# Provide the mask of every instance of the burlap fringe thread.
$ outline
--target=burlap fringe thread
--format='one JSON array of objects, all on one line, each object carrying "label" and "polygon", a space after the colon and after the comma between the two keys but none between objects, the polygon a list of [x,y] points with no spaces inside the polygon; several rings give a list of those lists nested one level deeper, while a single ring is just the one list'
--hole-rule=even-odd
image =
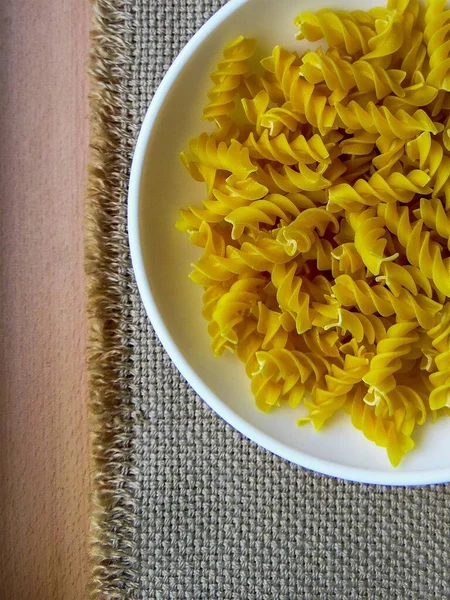
[{"label": "burlap fringe thread", "polygon": [[[123,244],[126,221],[125,209],[120,199],[124,192],[123,170],[126,157],[120,155],[121,132],[119,126],[121,112],[124,107],[120,94],[121,70],[127,67],[124,60],[124,47],[127,37],[127,13],[118,9],[118,1],[96,0],[92,5],[91,48],[89,70],[91,81],[90,99],[91,123],[90,163],[86,215],[86,269],[88,281],[89,342],[88,356],[91,432],[91,465],[93,494],[90,550],[91,556],[90,595],[94,600],[130,597],[137,560],[135,543],[132,536],[133,513],[130,509],[135,502],[129,450],[125,433],[127,425],[123,418],[130,387],[126,384],[132,367],[121,338],[120,317],[123,312],[123,273],[128,267],[128,257],[124,256]],[[131,535],[124,540],[127,524]]]}]

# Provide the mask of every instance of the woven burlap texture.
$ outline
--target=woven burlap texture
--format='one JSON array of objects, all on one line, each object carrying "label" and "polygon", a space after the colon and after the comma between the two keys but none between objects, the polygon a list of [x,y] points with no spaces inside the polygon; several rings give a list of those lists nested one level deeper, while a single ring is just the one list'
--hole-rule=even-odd
[{"label": "woven burlap texture", "polygon": [[130,266],[126,226],[126,192],[134,143],[148,103],[169,65],[191,36],[223,2],[216,0],[97,0],[93,5],[91,70],[92,146],[88,202],[87,267],[89,282],[90,342],[89,353],[94,491],[91,596],[96,599],[226,600],[281,599],[444,599],[450,596],[448,486],[409,489],[376,487],[348,483],[309,473],[264,451],[231,429],[200,400],[177,372],[156,338],[143,309]]}]

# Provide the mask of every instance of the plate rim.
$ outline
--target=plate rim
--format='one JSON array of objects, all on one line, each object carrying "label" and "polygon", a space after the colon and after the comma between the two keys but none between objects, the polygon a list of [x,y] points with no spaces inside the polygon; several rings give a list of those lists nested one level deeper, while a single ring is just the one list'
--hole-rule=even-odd
[{"label": "plate rim", "polygon": [[154,300],[149,280],[146,273],[140,240],[139,212],[140,204],[140,186],[145,160],[147,147],[156,121],[165,99],[181,71],[196,50],[214,31],[216,27],[242,6],[252,0],[228,0],[230,1],[217,11],[194,35],[182,49],[169,68],[156,91],[148,107],[139,132],[133,155],[129,179],[127,209],[127,227],[132,267],[139,292],[147,315],[160,341],[178,370],[198,395],[217,414],[240,433],[268,451],[303,468],[337,478],[359,483],[395,486],[415,486],[445,483],[450,482],[450,467],[441,469],[413,471],[388,471],[350,466],[313,456],[305,452],[293,448],[275,439],[236,413],[208,387],[190,365],[176,345],[167,328]]}]

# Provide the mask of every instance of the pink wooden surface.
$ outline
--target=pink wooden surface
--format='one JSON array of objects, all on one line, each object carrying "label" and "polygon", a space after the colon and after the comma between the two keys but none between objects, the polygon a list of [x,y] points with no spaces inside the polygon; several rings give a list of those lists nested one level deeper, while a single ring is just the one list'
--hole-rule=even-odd
[{"label": "pink wooden surface", "polygon": [[89,21],[89,0],[37,0],[33,2],[3,0],[0,4],[0,109],[1,152],[0,171],[0,270],[0,368],[1,552],[0,598],[11,600],[78,600],[86,598],[87,569],[88,451],[86,374],[85,361],[86,326],[83,263],[83,220],[88,128],[86,71]]}]

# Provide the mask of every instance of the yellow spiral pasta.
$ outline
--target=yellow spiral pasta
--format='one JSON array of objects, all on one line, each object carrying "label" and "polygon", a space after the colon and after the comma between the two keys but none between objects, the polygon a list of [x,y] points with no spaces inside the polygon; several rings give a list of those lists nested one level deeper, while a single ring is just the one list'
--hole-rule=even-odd
[{"label": "yellow spiral pasta", "polygon": [[346,106],[336,104],[336,110],[343,127],[349,131],[362,130],[374,134],[378,134],[386,138],[395,139],[408,140],[423,132],[438,133],[444,129],[441,124],[433,122],[424,110],[418,109],[411,115],[404,109],[400,109],[394,114],[385,106],[378,106],[370,101],[365,108],[353,100]]},{"label": "yellow spiral pasta", "polygon": [[378,101],[391,94],[400,97],[405,97],[405,90],[400,86],[406,76],[406,72],[394,69],[384,69],[366,60],[358,60],[352,63],[340,57],[338,53],[331,51],[324,52],[320,48],[315,52],[306,52],[302,59],[301,73],[309,83],[316,84],[324,82],[328,88],[333,91],[332,98],[341,101],[354,89],[364,93],[374,92]]},{"label": "yellow spiral pasta", "polygon": [[449,75],[450,63],[450,55],[449,57],[450,46],[448,36],[450,29],[450,12],[445,10],[446,4],[446,0],[428,0],[425,15],[425,23],[424,38],[427,45],[427,52],[429,59],[429,72],[427,78],[428,83],[437,89],[441,89],[446,91],[450,91],[450,79]]},{"label": "yellow spiral pasta", "polygon": [[410,203],[417,194],[423,195],[431,192],[431,188],[427,186],[431,179],[428,174],[420,170],[414,170],[405,175],[399,172],[393,172],[385,177],[377,171],[367,179],[359,179],[352,185],[341,183],[331,187],[328,191],[329,195],[328,206],[331,211],[346,209],[349,213],[356,212],[365,207],[391,203]]},{"label": "yellow spiral pasta", "polygon": [[297,265],[294,263],[293,265],[285,264],[279,264],[274,266],[272,270],[271,277],[272,282],[276,291],[276,297],[279,307],[294,319],[296,331],[301,334],[312,328],[312,317],[310,303],[310,294],[302,288],[304,279],[300,276],[296,275]]},{"label": "yellow spiral pasta", "polygon": [[421,219],[412,221],[407,207],[399,207],[393,204],[380,205],[378,210],[383,217],[389,230],[396,235],[400,243],[405,249],[407,258],[411,265],[418,267],[426,277],[433,281],[434,286],[445,296],[450,297],[450,258],[443,258],[442,246],[431,239],[430,231],[424,231],[424,224]]},{"label": "yellow spiral pasta", "polygon": [[198,138],[192,139],[189,145],[189,153],[181,155],[192,176],[199,181],[207,181],[207,175],[214,173],[214,177],[218,171],[223,171],[235,175],[238,180],[245,180],[256,168],[249,159],[249,150],[241,145],[237,140],[233,139],[229,145],[224,140],[218,143],[214,137],[203,133]]},{"label": "yellow spiral pasta", "polygon": [[232,113],[235,109],[238,92],[240,86],[249,69],[248,61],[253,54],[256,46],[255,40],[247,39],[240,36],[226,47],[223,52],[223,58],[219,63],[216,70],[211,76],[213,86],[208,95],[210,102],[204,107],[203,114],[204,118],[210,120],[217,120]]},{"label": "yellow spiral pasta", "polygon": [[251,132],[248,139],[245,144],[250,150],[250,158],[259,160],[264,159],[276,162],[283,165],[294,165],[299,163],[308,164],[316,162],[329,162],[330,156],[327,146],[322,137],[316,134],[308,139],[302,134],[292,138],[289,140],[285,133],[280,133],[278,136],[270,137],[268,129],[263,129],[261,136],[257,137]]},{"label": "yellow spiral pasta", "polygon": [[297,255],[299,252],[304,254],[310,250],[314,240],[313,232],[318,230],[322,238],[329,225],[336,234],[339,228],[337,218],[323,208],[309,208],[304,210],[291,222],[287,225],[279,227],[277,233],[277,239],[284,248],[287,255]]},{"label": "yellow spiral pasta", "polygon": [[375,210],[369,209],[363,212],[352,215],[351,222],[355,231],[355,247],[365,265],[371,274],[375,275],[379,275],[382,264],[388,261],[394,261],[398,256],[398,252],[389,256],[385,256],[387,241],[385,235],[384,220],[376,216]]},{"label": "yellow spiral pasta", "polygon": [[252,374],[252,382],[251,386],[258,406],[263,410],[267,411],[284,401],[293,407],[297,406],[304,398],[305,392],[315,388],[322,380],[330,368],[329,364],[323,357],[309,353],[305,353],[297,351],[291,351],[284,349],[275,349],[268,351],[260,351],[256,353],[256,359],[259,367],[257,371]]},{"label": "yellow spiral pasta", "polygon": [[245,231],[258,230],[262,224],[269,225],[274,225],[277,219],[287,222],[303,213],[304,210],[309,208],[316,210],[315,206],[307,197],[302,194],[267,194],[264,198],[238,207],[229,212],[225,218],[228,223],[232,224],[232,239],[239,239]]},{"label": "yellow spiral pasta", "polygon": [[269,73],[273,74],[283,94],[287,107],[297,115],[299,121],[304,120],[308,124],[318,129],[319,133],[323,135],[333,129],[337,117],[336,109],[328,104],[327,92],[319,87],[309,83],[301,75],[300,66],[295,64],[297,58],[295,54],[289,52],[277,46],[273,52],[272,56],[262,61],[262,65],[266,68]]},{"label": "yellow spiral pasta", "polygon": [[288,345],[289,337],[289,332],[295,330],[295,322],[289,314],[275,310],[270,309],[266,304],[260,301],[254,311],[257,318],[257,332],[265,336],[261,346],[264,351],[270,348],[284,348]]},{"label": "yellow spiral pasta", "polygon": [[416,267],[409,265],[400,265],[394,262],[387,262],[381,265],[381,274],[375,280],[379,283],[384,283],[395,296],[399,296],[403,288],[415,295],[420,291],[430,298],[433,296],[433,289],[429,279],[425,276],[421,270]]},{"label": "yellow spiral pasta", "polygon": [[431,409],[438,410],[450,405],[450,311],[447,306],[438,324],[432,330],[428,331],[428,335],[432,340],[432,344],[435,349],[434,362],[437,369],[428,376],[432,387],[429,400]]},{"label": "yellow spiral pasta", "polygon": [[222,295],[218,300],[211,319],[217,324],[221,337],[232,344],[236,344],[239,340],[236,330],[236,326],[243,322],[257,302],[260,296],[259,289],[266,284],[266,279],[254,277],[256,278],[245,277],[232,284],[229,291]]},{"label": "yellow spiral pasta", "polygon": [[354,242],[347,242],[339,245],[331,251],[331,270],[334,278],[342,274],[349,273],[356,277],[358,274],[364,277],[364,262],[357,249]]},{"label": "yellow spiral pasta", "polygon": [[335,364],[331,365],[331,372],[325,376],[325,386],[317,385],[316,392],[311,400],[305,400],[305,404],[309,407],[310,416],[300,420],[298,424],[305,424],[309,421],[312,422],[316,429],[321,429],[326,421],[330,419],[336,412],[344,407],[348,396],[356,385],[361,382],[364,375],[367,371],[369,367],[369,357],[365,356],[363,351],[362,356],[355,356],[351,354],[346,354],[342,366]]},{"label": "yellow spiral pasta", "polygon": [[215,356],[231,351],[243,362],[257,406],[266,413],[284,404],[295,410],[300,404],[307,414],[296,421],[320,429],[339,412],[347,412],[352,424],[369,440],[384,448],[394,467],[414,448],[415,427],[450,414],[450,96],[450,14],[443,0],[428,0],[424,9],[417,0],[388,0],[387,6],[364,11],[321,10],[301,13],[295,21],[299,39],[323,44],[313,50],[300,43],[296,52],[278,46],[256,66],[257,41],[240,36],[226,47],[214,73],[203,116],[210,128],[191,140],[181,158],[192,177],[205,186],[205,195],[181,210],[177,226],[201,252],[189,277],[204,289],[203,309]]},{"label": "yellow spiral pasta", "polygon": [[378,316],[372,314],[366,315],[357,312],[353,312],[335,304],[334,307],[336,316],[334,317],[331,310],[325,313],[329,320],[325,325],[323,319],[320,320],[324,330],[328,330],[333,328],[340,329],[343,334],[350,333],[352,337],[357,343],[361,343],[364,339],[369,346],[386,338],[386,320]]},{"label": "yellow spiral pasta", "polygon": [[397,385],[394,374],[401,369],[402,365],[401,358],[410,353],[412,345],[419,340],[419,336],[416,330],[418,326],[416,322],[401,322],[393,325],[389,328],[384,339],[378,343],[375,356],[371,360],[369,368],[363,379],[365,383],[369,385],[369,389],[366,398],[373,398],[373,402],[377,402],[382,398],[386,397]]},{"label": "yellow spiral pasta", "polygon": [[427,198],[420,198],[420,207],[413,212],[417,219],[421,219],[430,230],[436,232],[440,237],[450,251],[450,211],[446,212],[443,202],[437,198],[425,199]]},{"label": "yellow spiral pasta", "polygon": [[232,351],[234,350],[238,358],[244,363],[246,372],[246,373],[250,379],[256,371],[260,368],[255,354],[262,349],[263,337],[257,330],[257,322],[253,319],[247,319],[239,328],[239,340],[236,346],[233,346]]},{"label": "yellow spiral pasta", "polygon": [[356,308],[364,314],[373,314],[378,313],[384,317],[389,317],[395,314],[399,320],[408,320],[415,319],[425,329],[430,329],[435,323],[435,315],[442,309],[442,305],[422,294],[413,295],[405,289],[397,296],[381,285],[370,285],[366,280],[354,280],[348,275],[342,275],[335,279],[336,282],[332,289],[334,295],[340,304],[346,307]]},{"label": "yellow spiral pasta", "polygon": [[430,177],[430,184],[432,187],[432,197],[445,197],[447,206],[450,199],[450,157],[445,155],[443,146],[432,138],[428,131],[407,143],[405,162],[411,163],[422,171],[426,171]]},{"label": "yellow spiral pasta", "polygon": [[333,47],[343,46],[348,55],[352,55],[361,52],[364,54],[369,51],[369,40],[375,35],[375,22],[369,13],[364,21],[359,17],[360,13],[351,13],[343,11],[334,11],[327,9],[322,9],[316,13],[306,12],[299,14],[295,21],[296,26],[299,28],[298,39],[305,39],[309,41],[317,41],[323,38],[326,40],[328,46]]},{"label": "yellow spiral pasta", "polygon": [[437,370],[430,375],[430,381],[433,385],[433,389],[430,395],[430,407],[434,410],[449,406],[450,398],[450,348],[441,353],[435,358],[435,362]]},{"label": "yellow spiral pasta", "polygon": [[399,385],[390,393],[389,404],[384,399],[374,405],[366,403],[365,398],[367,389],[364,384],[360,384],[355,387],[354,395],[348,397],[344,408],[350,415],[353,426],[362,431],[366,438],[378,445],[386,448],[389,459],[394,466],[398,465],[405,454],[413,449],[415,445],[412,435],[415,425],[421,425],[425,422],[427,413],[426,404],[422,395],[412,388],[405,385]]}]

